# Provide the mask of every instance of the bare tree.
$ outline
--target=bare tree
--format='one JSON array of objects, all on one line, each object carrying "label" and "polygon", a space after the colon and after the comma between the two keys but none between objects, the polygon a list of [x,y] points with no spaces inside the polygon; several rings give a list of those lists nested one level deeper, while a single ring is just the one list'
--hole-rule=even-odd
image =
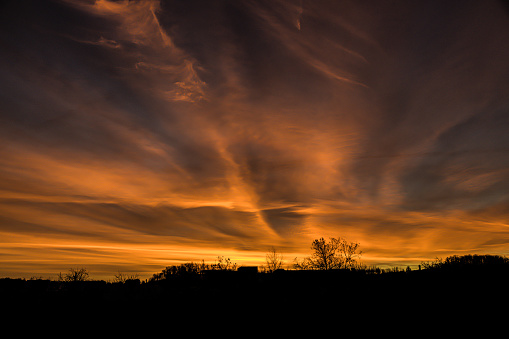
[{"label": "bare tree", "polygon": [[216,263],[211,265],[211,269],[214,270],[218,270],[235,271],[237,268],[237,264],[232,262],[230,258],[226,258],[223,256],[219,256],[217,257],[217,261]]},{"label": "bare tree", "polygon": [[89,274],[86,268],[70,268],[68,273],[64,275],[61,274],[63,273],[59,273],[58,281],[72,282],[87,281],[89,278]]},{"label": "bare tree", "polygon": [[283,267],[283,255],[279,252],[273,247],[271,247],[266,255],[266,259],[267,269],[268,272],[273,272]]},{"label": "bare tree", "polygon": [[358,265],[358,261],[362,255],[362,251],[359,251],[360,243],[349,242],[344,239],[341,239],[339,249],[340,254],[343,259],[342,268],[350,269],[355,267]]},{"label": "bare tree", "polygon": [[313,240],[311,248],[314,252],[311,256],[306,258],[301,262],[296,261],[295,268],[300,269],[327,270],[345,268],[354,268],[362,252],[358,251],[359,245],[358,243],[349,242],[342,238],[329,238],[328,242],[323,238]]}]

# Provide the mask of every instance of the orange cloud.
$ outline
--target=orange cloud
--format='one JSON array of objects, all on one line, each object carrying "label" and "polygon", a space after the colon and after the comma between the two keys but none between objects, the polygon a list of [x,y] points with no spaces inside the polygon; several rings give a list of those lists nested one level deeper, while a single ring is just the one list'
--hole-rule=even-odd
[{"label": "orange cloud", "polygon": [[[505,254],[509,240],[507,226],[508,189],[506,83],[508,49],[507,21],[495,5],[467,4],[459,13],[447,6],[435,20],[441,31],[437,35],[427,20],[435,5],[395,3],[367,7],[354,3],[283,1],[252,3],[205,2],[199,6],[183,2],[133,1],[49,2],[44,11],[23,12],[20,5],[8,5],[13,15],[2,23],[1,37],[5,43],[0,64],[3,109],[0,115],[0,230],[1,276],[53,276],[77,265],[89,267],[92,276],[108,279],[120,270],[138,273],[145,278],[170,264],[191,260],[211,261],[223,254],[242,264],[262,264],[269,246],[282,250],[288,263],[309,253],[313,238],[341,236],[360,243],[366,264],[393,265],[418,265],[421,261],[458,253],[487,252]],[[19,25],[20,13],[34,25]],[[471,22],[479,23],[473,36]]]}]

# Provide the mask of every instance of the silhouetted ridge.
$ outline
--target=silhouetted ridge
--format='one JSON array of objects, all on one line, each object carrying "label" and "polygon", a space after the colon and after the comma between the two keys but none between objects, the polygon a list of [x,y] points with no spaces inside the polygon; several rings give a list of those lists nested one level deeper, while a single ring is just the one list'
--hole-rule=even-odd
[{"label": "silhouetted ridge", "polygon": [[218,305],[233,305],[232,309],[249,306],[265,308],[269,305],[289,311],[307,305],[322,307],[329,305],[346,305],[357,312],[385,312],[386,308],[431,309],[438,313],[437,305],[448,305],[448,312],[451,308],[463,311],[487,308],[495,300],[499,303],[509,301],[509,259],[494,255],[475,255],[453,256],[421,264],[420,270],[402,269],[359,268],[319,270],[291,270],[259,271],[257,267],[216,266],[193,263],[169,266],[146,281],[135,279],[120,279],[114,282],[97,281],[93,280],[75,281],[64,279],[58,281],[38,279],[0,279],[0,297],[4,302],[25,307],[31,304],[46,305],[85,305],[92,308],[109,305],[136,307],[141,309],[158,305],[167,305],[172,312],[179,312],[183,309],[210,309]]},{"label": "silhouetted ridge", "polygon": [[484,255],[468,254],[470,255],[457,256],[459,255],[450,256],[443,260],[437,258],[435,262],[425,264],[425,268],[430,269],[440,269],[444,270],[457,269],[476,269],[480,268],[494,270],[504,270],[509,268],[509,258],[496,255]]}]

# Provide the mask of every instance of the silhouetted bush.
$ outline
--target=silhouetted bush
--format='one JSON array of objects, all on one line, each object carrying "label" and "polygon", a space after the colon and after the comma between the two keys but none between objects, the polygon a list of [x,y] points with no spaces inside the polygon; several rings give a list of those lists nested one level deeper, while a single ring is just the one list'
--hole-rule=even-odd
[{"label": "silhouetted bush", "polygon": [[59,281],[73,282],[77,282],[86,281],[89,279],[89,274],[86,268],[70,268],[68,272],[64,275],[63,276],[61,272],[59,275]]},{"label": "silhouetted bush", "polygon": [[172,280],[181,279],[195,279],[201,276],[207,271],[225,271],[232,272],[237,270],[237,264],[232,262],[230,258],[226,258],[222,256],[218,256],[216,262],[212,264],[208,264],[203,261],[200,263],[190,262],[166,267],[162,272],[154,274],[150,279],[150,281]]},{"label": "silhouetted bush", "polygon": [[121,272],[118,272],[118,273],[114,275],[114,279],[113,282],[118,283],[126,283],[126,282],[138,280],[139,282],[138,274],[129,275]]}]

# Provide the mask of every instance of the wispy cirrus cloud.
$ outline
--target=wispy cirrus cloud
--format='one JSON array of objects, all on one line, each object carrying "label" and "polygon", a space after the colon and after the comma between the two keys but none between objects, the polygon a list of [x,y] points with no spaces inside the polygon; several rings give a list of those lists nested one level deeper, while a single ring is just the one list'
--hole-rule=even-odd
[{"label": "wispy cirrus cloud", "polygon": [[424,4],[315,1],[182,2],[174,1],[77,1],[65,0],[21,6],[15,2],[6,4],[1,25],[0,138],[0,248],[8,275],[36,272],[56,273],[76,264],[90,265],[103,275],[129,268],[148,276],[173,261],[212,259],[218,255],[230,255],[240,262],[261,263],[268,247],[277,246],[290,258],[307,254],[311,240],[321,236],[342,236],[361,243],[367,262],[390,264],[413,264],[437,256],[478,251],[505,253],[507,233],[507,117],[509,21],[499,2]]}]

